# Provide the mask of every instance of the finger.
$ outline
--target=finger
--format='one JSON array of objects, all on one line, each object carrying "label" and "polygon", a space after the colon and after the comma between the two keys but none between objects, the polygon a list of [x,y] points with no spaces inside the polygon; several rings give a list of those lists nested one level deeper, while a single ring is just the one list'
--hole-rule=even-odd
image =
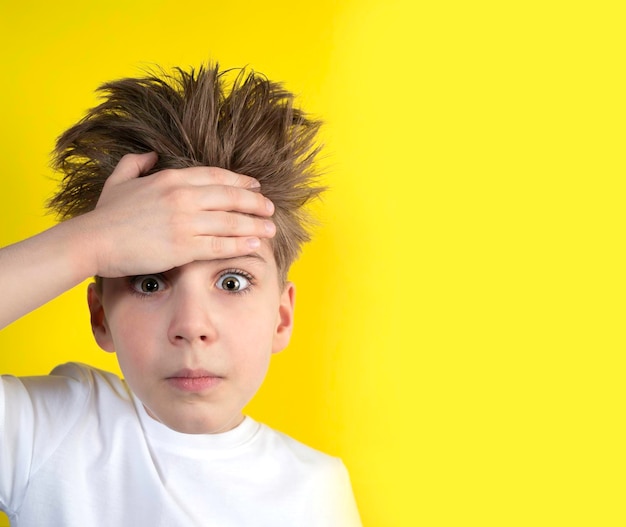
[{"label": "finger", "polygon": [[265,217],[271,216],[274,212],[275,208],[272,202],[260,193],[232,186],[208,185],[196,189],[194,198],[199,209],[206,211],[231,211]]},{"label": "finger", "polygon": [[193,227],[198,236],[241,237],[247,237],[270,238],[276,234],[276,225],[270,220],[233,212],[211,211],[197,216]]},{"label": "finger", "polygon": [[195,241],[195,250],[194,260],[211,260],[231,258],[250,254],[258,250],[261,245],[261,239],[254,237],[232,237],[210,236],[197,237]]},{"label": "finger", "polygon": [[110,177],[107,179],[112,183],[118,183],[138,177],[147,172],[154,166],[158,159],[158,155],[154,152],[151,152],[143,154],[128,154],[124,155],[117,165]]},{"label": "finger", "polygon": [[261,185],[257,179],[225,169],[217,167],[191,167],[183,169],[179,169],[188,184],[199,186],[210,185],[232,186],[245,189],[252,190],[259,189]]}]

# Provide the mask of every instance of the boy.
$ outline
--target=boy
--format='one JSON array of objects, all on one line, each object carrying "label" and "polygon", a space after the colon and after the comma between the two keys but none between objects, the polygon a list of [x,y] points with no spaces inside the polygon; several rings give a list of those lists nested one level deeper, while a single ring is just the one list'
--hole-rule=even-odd
[{"label": "boy", "polygon": [[58,139],[54,164],[64,175],[60,191],[49,203],[66,221],[43,233],[0,251],[1,327],[91,276],[97,276],[87,291],[93,334],[102,349],[116,353],[125,379],[75,363],[56,368],[49,377],[17,378],[5,376],[0,383],[0,505],[14,525],[251,526],[356,526],[360,523],[344,464],[243,416],[242,410],[263,382],[271,354],[282,350],[289,341],[293,322],[294,286],[286,280],[288,269],[308,237],[303,206],[320,193],[312,166],[317,149],[313,144],[319,125],[293,106],[293,97],[279,85],[255,74],[238,73],[228,90],[228,73],[211,66],[194,71],[159,72],[103,85],[104,101]]}]

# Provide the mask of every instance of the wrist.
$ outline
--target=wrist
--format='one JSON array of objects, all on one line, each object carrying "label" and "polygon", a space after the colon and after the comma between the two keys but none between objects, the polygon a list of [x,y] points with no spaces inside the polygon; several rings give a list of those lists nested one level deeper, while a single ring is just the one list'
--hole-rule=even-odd
[{"label": "wrist", "polygon": [[70,274],[73,282],[79,283],[98,274],[99,269],[98,262],[97,246],[100,240],[92,226],[91,212],[64,221],[57,225],[61,235],[60,246],[64,249],[67,269]]}]

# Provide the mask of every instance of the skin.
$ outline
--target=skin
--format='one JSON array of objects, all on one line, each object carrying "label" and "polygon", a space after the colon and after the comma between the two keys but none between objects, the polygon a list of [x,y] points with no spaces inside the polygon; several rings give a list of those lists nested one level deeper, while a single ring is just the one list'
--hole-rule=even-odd
[{"label": "skin", "polygon": [[[243,420],[242,410],[263,383],[272,354],[281,351],[289,341],[293,325],[294,287],[292,283],[280,284],[271,245],[266,240],[255,254],[240,257],[193,262],[158,275],[103,280],[101,292],[95,284],[90,285],[88,296],[93,331],[99,345],[107,351],[115,352],[127,383],[143,403],[149,415],[174,430],[185,433],[218,433],[232,429]],[[238,291],[227,289],[238,284]]]},{"label": "skin", "polygon": [[[270,241],[276,230],[271,218],[275,206],[263,196],[257,180],[216,167],[198,167],[163,171],[141,178],[156,162],[157,154],[125,155],[106,182],[95,209],[23,241],[0,250],[0,289],[4,292],[0,308],[0,328],[94,275],[102,277],[102,289],[90,285],[88,296],[94,334],[101,348],[116,352],[127,381],[152,416],[173,429],[187,433],[216,433],[235,427],[242,419],[242,409],[259,387],[267,371],[270,355],[287,346],[293,321],[294,285],[280,283]],[[232,270],[242,286],[239,292],[224,290],[223,272]],[[143,293],[140,283],[158,284],[151,292]],[[144,280],[126,278],[144,276]]]},{"label": "skin", "polygon": [[117,277],[159,272],[196,261],[245,255],[258,250],[262,241],[274,237],[276,229],[271,219],[275,206],[261,194],[259,184],[255,179],[215,167],[198,167],[162,171],[147,177],[137,177],[154,167],[157,157],[154,153],[124,156],[105,184],[95,209],[18,243],[0,249],[0,290],[2,294],[0,305],[0,329],[92,276]]}]

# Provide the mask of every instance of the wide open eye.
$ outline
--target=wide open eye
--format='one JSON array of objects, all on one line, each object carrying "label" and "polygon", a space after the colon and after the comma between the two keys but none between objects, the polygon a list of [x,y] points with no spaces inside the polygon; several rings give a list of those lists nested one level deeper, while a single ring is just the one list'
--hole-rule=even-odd
[{"label": "wide open eye", "polygon": [[231,272],[223,275],[219,278],[217,283],[217,287],[223,290],[230,292],[240,292],[245,290],[251,285],[250,278],[243,275],[244,274]]},{"label": "wide open eye", "polygon": [[163,280],[160,276],[156,275],[144,275],[135,277],[131,280],[131,284],[134,290],[139,293],[148,295],[156,293],[164,289],[165,288],[165,284]]}]

